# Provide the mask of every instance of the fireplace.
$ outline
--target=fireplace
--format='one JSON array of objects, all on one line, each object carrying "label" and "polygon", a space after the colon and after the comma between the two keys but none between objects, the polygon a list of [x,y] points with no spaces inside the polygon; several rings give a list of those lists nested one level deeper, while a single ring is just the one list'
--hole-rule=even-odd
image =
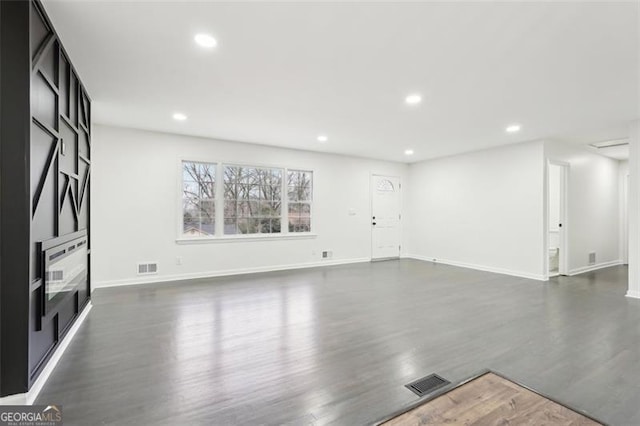
[{"label": "fireplace", "polygon": [[69,240],[63,243],[51,246],[52,242],[48,242],[50,247],[43,250],[44,264],[44,288],[43,315],[47,314],[61,301],[65,299],[67,295],[76,291],[79,285],[86,283],[88,272],[88,240],[86,235]]}]

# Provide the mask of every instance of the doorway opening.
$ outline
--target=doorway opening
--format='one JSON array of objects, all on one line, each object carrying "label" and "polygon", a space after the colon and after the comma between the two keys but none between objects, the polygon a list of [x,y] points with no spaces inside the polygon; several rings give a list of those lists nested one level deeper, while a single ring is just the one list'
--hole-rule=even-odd
[{"label": "doorway opening", "polygon": [[567,237],[566,239],[568,225],[567,220],[567,189],[568,183],[569,165],[565,163],[555,162],[549,161],[547,165],[547,233],[546,237],[547,245],[546,257],[545,262],[547,266],[547,272],[549,277],[561,275],[567,275]]}]

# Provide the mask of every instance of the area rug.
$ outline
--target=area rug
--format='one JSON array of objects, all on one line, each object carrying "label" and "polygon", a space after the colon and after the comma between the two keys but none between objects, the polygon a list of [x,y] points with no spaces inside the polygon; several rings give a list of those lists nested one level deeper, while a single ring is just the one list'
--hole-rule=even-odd
[{"label": "area rug", "polygon": [[479,426],[502,425],[605,425],[603,423],[516,383],[494,372],[487,371],[450,389],[445,389],[438,394],[419,401],[378,423],[386,426],[411,425],[472,425]]}]

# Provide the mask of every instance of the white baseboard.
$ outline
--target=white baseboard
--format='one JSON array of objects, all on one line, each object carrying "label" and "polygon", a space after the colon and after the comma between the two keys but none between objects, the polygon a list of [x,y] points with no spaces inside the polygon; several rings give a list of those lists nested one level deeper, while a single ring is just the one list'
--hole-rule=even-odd
[{"label": "white baseboard", "polygon": [[418,255],[405,255],[404,258],[409,258],[447,265],[488,272],[513,276],[541,281],[546,281],[547,279],[543,274],[533,274],[525,272],[511,270],[474,264],[430,257]]},{"label": "white baseboard", "polygon": [[310,268],[314,267],[331,266],[357,263],[370,262],[371,258],[355,258],[349,259],[328,260],[296,264],[259,267],[228,270],[216,271],[208,271],[202,272],[159,276],[155,275],[117,280],[93,282],[93,290],[100,288],[135,285],[185,280],[209,278],[256,273]]},{"label": "white baseboard", "polygon": [[633,291],[629,290],[626,294],[626,297],[640,299],[640,291]]},{"label": "white baseboard", "polygon": [[568,275],[571,276],[580,274],[600,269],[623,264],[623,260],[614,260],[616,261],[611,261],[593,265],[577,268],[570,270]]},{"label": "white baseboard", "polygon": [[28,392],[19,394],[11,395],[0,398],[0,405],[32,405],[60,359],[92,308],[90,301],[78,317],[56,349],[37,379],[33,384]]}]

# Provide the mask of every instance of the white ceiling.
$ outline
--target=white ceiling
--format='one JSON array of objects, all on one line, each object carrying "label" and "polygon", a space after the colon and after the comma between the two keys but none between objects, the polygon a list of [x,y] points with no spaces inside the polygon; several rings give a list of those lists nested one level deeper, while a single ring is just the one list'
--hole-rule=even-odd
[{"label": "white ceiling", "polygon": [[[414,161],[516,142],[552,137],[580,144],[626,137],[626,122],[639,117],[638,2],[610,3],[507,3],[503,2],[447,3],[224,2],[86,2],[54,0],[44,4],[94,102],[94,122],[216,138],[401,161]],[[203,50],[192,41],[197,32],[209,32],[218,39],[218,47],[212,51]],[[405,95],[415,92],[422,93],[423,103],[415,108],[404,103]],[[504,127],[519,122],[523,128],[518,134],[505,134]],[[188,115],[186,122],[175,122],[171,117],[177,110]],[[320,134],[329,135],[329,142],[320,145],[315,138]],[[411,158],[403,154],[408,147],[416,152]]]}]

